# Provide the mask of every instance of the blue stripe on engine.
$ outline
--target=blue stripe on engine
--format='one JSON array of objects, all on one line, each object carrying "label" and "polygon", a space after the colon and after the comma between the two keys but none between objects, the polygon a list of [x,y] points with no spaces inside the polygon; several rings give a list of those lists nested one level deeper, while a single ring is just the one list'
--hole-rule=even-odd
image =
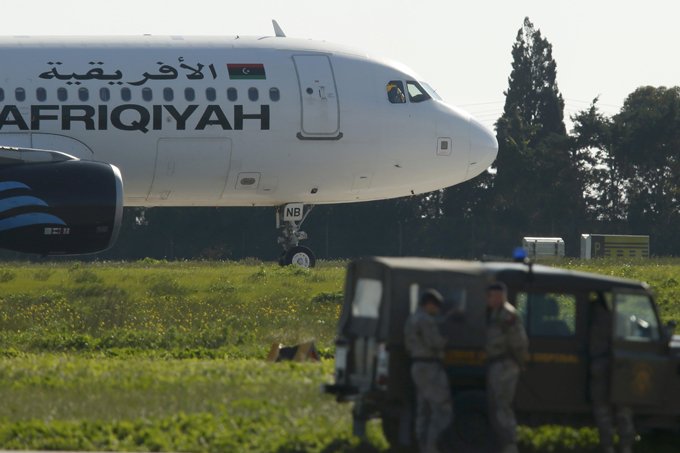
[{"label": "blue stripe on engine", "polygon": [[31,188],[23,183],[15,181],[6,181],[4,182],[0,182],[0,192],[3,191],[11,190],[16,189],[29,189]]},{"label": "blue stripe on engine", "polygon": [[0,232],[10,230],[27,226],[31,226],[45,224],[50,224],[67,225],[64,221],[54,215],[43,213],[29,213],[27,214],[22,214],[12,217],[6,219],[0,220]]},{"label": "blue stripe on engine", "polygon": [[17,196],[4,199],[0,199],[0,213],[16,208],[20,207],[37,206],[44,207],[49,206],[44,201],[38,198],[31,196]]}]

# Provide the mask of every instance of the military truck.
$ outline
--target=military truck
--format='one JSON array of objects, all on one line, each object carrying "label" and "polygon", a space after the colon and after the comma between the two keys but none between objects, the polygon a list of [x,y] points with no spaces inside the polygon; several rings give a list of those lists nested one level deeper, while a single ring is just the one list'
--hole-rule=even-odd
[{"label": "military truck", "polygon": [[408,447],[415,444],[413,433],[415,397],[410,375],[410,363],[404,347],[403,332],[406,319],[416,309],[421,292],[434,287],[445,297],[443,312],[453,313],[440,326],[448,340],[444,362],[450,380],[456,415],[450,434],[456,444],[473,446],[479,452],[494,439],[488,422],[485,389],[485,343],[486,286],[500,280],[508,286],[508,298],[521,314],[530,342],[530,360],[520,377],[515,404],[519,422],[526,425],[558,424],[580,426],[593,424],[588,387],[589,371],[589,332],[593,327],[589,316],[593,302],[602,297],[612,310],[614,321],[612,344],[613,368],[611,379],[611,397],[614,402],[633,406],[637,430],[680,428],[680,336],[673,336],[674,324],[662,325],[650,288],[643,282],[531,264],[498,262],[473,262],[410,258],[370,258],[351,262],[347,270],[344,304],[339,321],[335,361],[335,382],[324,387],[341,402],[353,402],[354,432],[362,436],[367,419],[381,417],[384,434],[392,446]]}]

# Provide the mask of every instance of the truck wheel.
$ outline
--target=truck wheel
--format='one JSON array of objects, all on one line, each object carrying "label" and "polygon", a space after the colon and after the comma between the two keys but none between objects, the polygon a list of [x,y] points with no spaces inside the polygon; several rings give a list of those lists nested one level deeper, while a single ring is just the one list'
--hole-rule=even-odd
[{"label": "truck wheel", "polygon": [[490,421],[488,413],[487,398],[485,392],[481,391],[469,391],[457,395],[455,399],[455,414],[453,430],[454,444],[458,446],[457,451],[491,452],[494,451],[496,446],[495,437]]}]

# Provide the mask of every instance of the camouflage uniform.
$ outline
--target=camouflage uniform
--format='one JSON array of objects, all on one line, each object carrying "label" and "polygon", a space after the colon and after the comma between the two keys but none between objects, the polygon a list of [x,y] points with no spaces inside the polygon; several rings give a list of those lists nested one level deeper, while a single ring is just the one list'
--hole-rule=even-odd
[{"label": "camouflage uniform", "polygon": [[437,442],[445,429],[451,424],[453,414],[449,381],[442,364],[443,353],[446,340],[440,332],[436,318],[419,308],[407,321],[405,328],[405,345],[412,359],[411,374],[416,388],[417,402],[416,434],[421,452],[437,452]]},{"label": "camouflage uniform", "polygon": [[512,405],[521,368],[525,363],[528,357],[528,340],[520,317],[512,305],[507,302],[500,308],[488,311],[487,320],[487,341],[486,345],[487,363],[487,390],[490,419],[504,452],[516,452],[516,421]]},{"label": "camouflage uniform", "polygon": [[615,417],[620,441],[621,451],[625,453],[632,452],[635,433],[633,422],[633,414],[631,408],[623,406],[613,406],[610,401],[611,357],[612,319],[612,314],[605,306],[602,300],[594,303],[591,313],[590,344],[590,394],[593,406],[593,414],[600,438],[600,445],[605,453],[614,453],[614,421]]}]

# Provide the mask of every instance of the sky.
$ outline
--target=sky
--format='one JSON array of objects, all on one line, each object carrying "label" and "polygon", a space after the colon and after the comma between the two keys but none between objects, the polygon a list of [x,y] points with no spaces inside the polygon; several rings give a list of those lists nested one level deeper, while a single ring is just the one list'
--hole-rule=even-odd
[{"label": "sky", "polygon": [[470,112],[485,124],[492,125],[501,113],[511,67],[511,47],[526,15],[552,44],[558,72],[557,81],[566,103],[566,118],[587,106],[598,95],[601,109],[608,114],[617,114],[628,94],[642,85],[671,86],[680,84],[680,27],[676,24],[680,13],[680,2],[672,0],[647,0],[643,2],[626,0],[483,0],[465,2],[453,0],[239,0],[118,0],[114,2],[95,0],[34,0],[30,2],[2,2],[3,35],[124,35],[144,33],[182,35],[274,35],[270,19],[276,19],[288,36],[334,42],[400,61],[413,69],[447,101]]}]

